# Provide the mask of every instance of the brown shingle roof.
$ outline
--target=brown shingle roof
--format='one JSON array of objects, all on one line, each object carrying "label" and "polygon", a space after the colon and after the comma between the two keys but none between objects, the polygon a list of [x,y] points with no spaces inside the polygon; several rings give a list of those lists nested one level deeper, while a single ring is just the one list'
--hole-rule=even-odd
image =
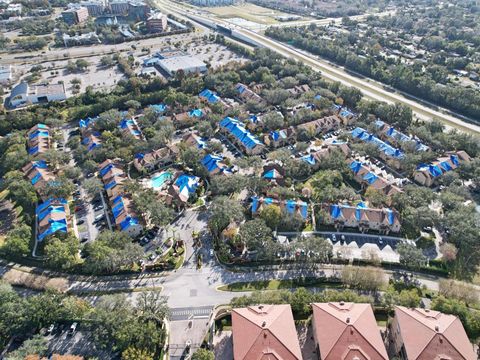
[{"label": "brown shingle roof", "polygon": [[267,359],[296,360],[302,359],[301,352],[291,310],[290,305],[261,305],[235,309],[232,310],[232,324],[234,355],[235,360]]}]

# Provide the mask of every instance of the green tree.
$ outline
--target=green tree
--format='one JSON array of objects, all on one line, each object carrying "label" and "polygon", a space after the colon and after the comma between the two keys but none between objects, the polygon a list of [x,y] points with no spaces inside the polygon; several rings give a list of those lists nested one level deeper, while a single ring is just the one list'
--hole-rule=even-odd
[{"label": "green tree", "polygon": [[55,237],[48,240],[46,245],[44,249],[45,255],[45,260],[48,265],[54,268],[59,269],[70,269],[75,266],[78,262],[78,255],[79,243],[78,239],[74,236],[70,236],[62,240]]},{"label": "green tree", "polygon": [[132,243],[131,239],[126,233],[119,232],[103,231],[94,242],[87,243],[84,249],[84,253],[86,257],[83,267],[87,272],[96,273],[112,273],[117,272],[128,267],[142,259],[144,254],[143,249],[140,245]]},{"label": "green tree", "polygon": [[37,355],[41,357],[45,356],[47,354],[48,346],[48,340],[44,336],[37,334],[31,338],[24,341],[20,348],[7,356],[6,360],[22,360],[26,359],[30,355]]},{"label": "green tree", "polygon": [[154,360],[153,355],[145,350],[138,349],[134,347],[128,347],[127,349],[122,352],[122,360]]},{"label": "green tree", "polygon": [[223,230],[232,222],[239,222],[244,219],[243,208],[238,202],[234,200],[224,196],[219,196],[213,200],[210,209],[210,217],[208,223],[209,228],[214,236],[218,237]]},{"label": "green tree", "polygon": [[283,214],[279,206],[277,205],[272,204],[265,207],[263,208],[260,213],[260,217],[265,221],[266,225],[272,229],[272,230],[276,230],[277,227],[282,219]]},{"label": "green tree", "polygon": [[25,224],[21,224],[20,226],[15,227],[7,234],[6,238],[1,250],[5,255],[15,257],[23,257],[29,255],[29,246],[31,238],[31,227]]},{"label": "green tree", "polygon": [[427,260],[420,249],[419,249],[414,245],[409,244],[405,243],[401,243],[401,244],[397,246],[397,251],[400,256],[400,264],[404,265],[414,269],[418,269],[425,265]]},{"label": "green tree", "polygon": [[215,356],[213,352],[206,349],[201,348],[199,349],[193,353],[191,359],[194,360],[214,360],[215,358]]}]

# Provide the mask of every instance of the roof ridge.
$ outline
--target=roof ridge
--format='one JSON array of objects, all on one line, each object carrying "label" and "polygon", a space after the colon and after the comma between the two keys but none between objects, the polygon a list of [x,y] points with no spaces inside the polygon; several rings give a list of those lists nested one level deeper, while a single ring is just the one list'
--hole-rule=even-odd
[{"label": "roof ridge", "polygon": [[[398,307],[403,313],[407,315],[413,319],[418,323],[432,331],[433,335],[432,336],[427,343],[422,349],[419,353],[420,355],[424,351],[428,344],[430,344],[432,340],[435,336],[438,333],[436,332],[422,322],[417,319],[412,315],[410,313],[403,310],[404,307]],[[408,310],[409,309],[405,307],[405,309],[406,309]]]},{"label": "roof ridge", "polygon": [[[292,356],[296,358],[297,356],[291,351],[289,347],[285,346],[285,344],[269,329],[271,328],[264,328],[260,326],[253,322],[245,316],[236,311],[236,313],[249,322],[253,324],[257,327],[262,330],[268,331],[279,343],[283,345],[283,346]],[[254,344],[253,342],[252,344],[248,350],[247,349],[246,355],[250,351]],[[259,336],[258,335],[255,339],[255,341],[257,340]],[[248,306],[246,309],[248,310]],[[278,318],[279,317],[275,318],[278,319]],[[272,322],[273,323],[276,321]]]},{"label": "roof ridge", "polygon": [[[357,329],[358,328],[354,326],[354,323],[346,323],[335,317],[337,320],[345,324],[346,325],[343,331],[334,344],[333,344],[324,358],[327,358],[340,340],[343,335],[350,327],[353,327],[357,332],[374,350],[379,356],[384,357],[369,340],[363,336],[362,332]],[[366,307],[362,312],[361,314],[365,313],[363,312],[367,309]],[[385,358],[385,360],[388,360],[388,358]],[[364,350],[361,348],[360,348],[360,349]]]}]

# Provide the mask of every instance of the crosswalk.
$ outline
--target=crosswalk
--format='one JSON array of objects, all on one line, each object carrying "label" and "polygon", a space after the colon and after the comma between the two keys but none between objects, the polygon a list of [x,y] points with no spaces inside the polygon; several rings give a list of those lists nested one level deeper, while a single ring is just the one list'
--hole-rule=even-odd
[{"label": "crosswalk", "polygon": [[202,317],[209,317],[213,309],[213,306],[205,306],[201,307],[176,308],[171,309],[171,313],[170,318],[171,321],[178,321],[185,320]]}]

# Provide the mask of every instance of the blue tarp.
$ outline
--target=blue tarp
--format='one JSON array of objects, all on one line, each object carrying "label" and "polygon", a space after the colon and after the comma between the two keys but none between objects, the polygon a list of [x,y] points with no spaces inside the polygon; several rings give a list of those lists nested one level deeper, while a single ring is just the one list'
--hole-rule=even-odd
[{"label": "blue tarp", "polygon": [[247,130],[243,126],[238,120],[229,117],[225,117],[220,123],[220,126],[226,129],[243,144],[246,148],[251,149],[258,145],[262,145],[262,143],[253,135]]},{"label": "blue tarp", "polygon": [[162,113],[167,109],[167,105],[163,104],[156,104],[154,105],[150,105],[149,107],[153,109],[156,113]]},{"label": "blue tarp", "polygon": [[370,134],[365,130],[357,126],[351,133],[352,137],[367,142],[375,144],[379,150],[383,152],[388,156],[396,158],[403,158],[404,154],[401,150],[394,147],[381,140],[372,134]]},{"label": "blue tarp", "polygon": [[191,117],[195,117],[199,118],[203,116],[203,111],[200,109],[193,109],[188,112],[188,116]]},{"label": "blue tarp", "polygon": [[208,89],[205,89],[201,92],[200,92],[199,96],[204,98],[210,103],[216,103],[220,101],[221,100],[219,96],[214,92]]},{"label": "blue tarp", "polygon": [[199,184],[196,177],[194,176],[189,175],[185,174],[183,174],[179,176],[175,182],[175,183],[179,188],[181,193],[185,188],[187,189],[189,193],[194,193],[198,187],[200,185]]},{"label": "blue tarp", "polygon": [[312,165],[312,166],[316,164],[316,160],[314,156],[310,154],[311,155],[306,155],[301,158],[302,160],[306,162],[310,165]]}]

